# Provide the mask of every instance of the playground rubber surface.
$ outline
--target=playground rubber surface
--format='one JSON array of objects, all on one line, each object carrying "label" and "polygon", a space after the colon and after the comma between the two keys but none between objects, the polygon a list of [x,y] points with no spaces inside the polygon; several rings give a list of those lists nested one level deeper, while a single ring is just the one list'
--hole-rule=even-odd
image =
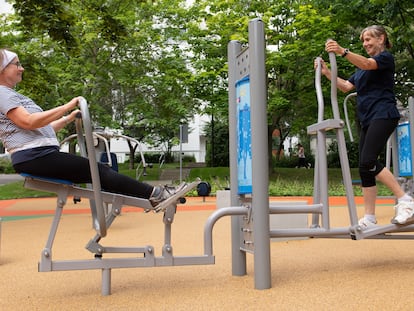
[{"label": "playground rubber surface", "polygon": [[[37,263],[47,238],[56,202],[55,198],[36,199],[8,200],[0,201],[1,233],[0,256],[0,310],[7,310],[414,310],[414,302],[411,298],[414,276],[414,253],[413,240],[397,240],[303,239],[271,241],[271,288],[262,290],[255,289],[253,254],[247,254],[247,274],[243,276],[232,276],[231,256],[230,217],[223,217],[215,224],[213,232],[213,251],[216,261],[214,265],[200,266],[112,269],[112,295],[101,296],[101,274],[100,270],[70,271],[42,273],[37,271]],[[139,209],[125,207],[101,243],[106,246],[136,246],[153,245],[156,257],[160,255],[164,236],[163,231],[162,214],[144,213]],[[172,227],[172,243],[174,255],[187,256],[203,255],[203,231],[206,220],[216,208],[215,198],[189,198],[186,204],[179,206]],[[95,235],[92,229],[88,200],[75,204],[69,201],[65,208],[53,248],[53,259],[90,259],[94,256],[83,247]],[[346,226],[350,223],[345,199],[334,197],[330,203],[331,226]],[[377,201],[377,216],[380,224],[387,224],[393,216],[393,199]],[[288,198],[271,198],[276,200],[311,200],[304,197]],[[358,214],[363,215],[362,207],[358,205]],[[357,197],[357,205],[362,203]]]}]

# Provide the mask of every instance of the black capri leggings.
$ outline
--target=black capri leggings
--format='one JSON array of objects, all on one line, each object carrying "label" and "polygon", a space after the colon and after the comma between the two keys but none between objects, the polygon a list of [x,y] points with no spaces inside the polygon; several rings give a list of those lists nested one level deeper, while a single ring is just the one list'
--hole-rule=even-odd
[{"label": "black capri leggings", "polygon": [[368,127],[362,129],[360,134],[359,155],[359,172],[360,174],[362,187],[371,187],[376,185],[376,175],[381,172],[384,167],[384,165],[378,161],[379,154],[383,151],[388,139],[398,125],[398,119],[380,119],[378,120],[373,120]]},{"label": "black capri leggings", "polygon": [[[74,183],[90,183],[92,182],[89,164],[89,160],[83,157],[59,151],[56,151],[42,157],[14,165],[14,168],[17,173],[24,173],[51,178],[68,180]],[[124,175],[118,173],[104,164],[98,163],[98,167],[100,176],[100,180],[102,189],[108,192],[121,194],[148,199],[152,192],[153,188],[150,184],[143,183]]]}]

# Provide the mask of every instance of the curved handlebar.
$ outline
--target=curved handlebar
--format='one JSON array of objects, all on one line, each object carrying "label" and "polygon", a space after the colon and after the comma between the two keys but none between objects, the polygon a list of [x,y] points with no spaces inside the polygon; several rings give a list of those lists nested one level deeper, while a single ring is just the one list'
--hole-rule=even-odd
[{"label": "curved handlebar", "polygon": [[317,60],[317,67],[315,73],[315,85],[317,97],[318,105],[318,122],[322,122],[323,121],[324,113],[324,105],[323,94],[321,84],[321,61],[322,61],[321,57],[317,57],[316,62]]},{"label": "curved handlebar", "polygon": [[345,122],[347,126],[348,131],[350,139],[351,142],[355,141],[354,140],[351,129],[349,122],[347,106],[347,103],[350,98],[353,97],[357,96],[357,93],[356,92],[348,94],[344,100],[343,106],[345,118]]},{"label": "curved handlebar", "polygon": [[[336,57],[334,53],[330,52],[329,57],[331,68],[331,103],[332,107],[333,115],[335,119],[340,119],[337,97],[337,68]],[[317,57],[316,62],[317,60],[317,67],[315,73],[315,86],[317,95],[318,105],[318,122],[322,122],[324,119],[324,104],[322,92],[321,81],[321,61],[322,61],[321,57]]]},{"label": "curved handlebar", "polygon": [[94,225],[97,232],[101,237],[105,237],[107,232],[103,201],[101,194],[101,186],[97,161],[96,159],[92,128],[87,101],[82,96],[79,101],[79,105],[81,113],[81,119],[78,115],[76,121],[76,127],[78,139],[78,143],[82,157],[88,157],[92,180],[92,187],[94,194],[94,202],[91,202],[92,215],[94,219]]},{"label": "curved handlebar", "polygon": [[340,117],[337,98],[337,68],[336,57],[334,53],[330,51],[329,56],[329,57],[331,68],[331,102],[333,111],[334,119],[340,119]]}]

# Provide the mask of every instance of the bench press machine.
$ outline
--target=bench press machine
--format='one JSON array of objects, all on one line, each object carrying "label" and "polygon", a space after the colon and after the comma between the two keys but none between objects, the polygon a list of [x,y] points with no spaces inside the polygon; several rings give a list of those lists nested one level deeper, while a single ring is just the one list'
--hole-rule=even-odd
[{"label": "bench press machine", "polygon": [[[102,269],[102,284],[101,291],[102,295],[111,295],[111,269],[116,268],[167,266],[198,265],[215,264],[215,259],[211,252],[198,256],[174,256],[171,241],[171,228],[177,205],[187,192],[199,185],[200,180],[194,181],[160,204],[164,213],[164,243],[161,256],[156,256],[154,248],[149,245],[141,247],[120,247],[104,246],[100,240],[105,237],[109,228],[121,211],[124,205],[141,208],[147,211],[155,210],[149,201],[150,200],[101,191],[99,174],[93,141],[93,136],[90,118],[86,100],[82,98],[79,104],[82,116],[76,120],[76,126],[78,138],[78,143],[82,156],[88,155],[93,183],[85,188],[66,180],[53,179],[25,174],[21,175],[25,177],[24,186],[27,188],[56,193],[57,197],[56,209],[47,241],[42,252],[38,268],[39,272]],[[72,196],[79,198],[89,198],[92,215],[93,226],[97,233],[87,244],[85,248],[95,255],[93,259],[73,260],[62,260],[58,261],[52,259],[52,249],[57,230],[67,198]],[[105,258],[106,254],[123,254],[137,253],[142,256],[134,258]],[[211,224],[210,230],[205,239],[211,250],[212,228]],[[112,208],[107,212],[104,204],[111,204]]]}]

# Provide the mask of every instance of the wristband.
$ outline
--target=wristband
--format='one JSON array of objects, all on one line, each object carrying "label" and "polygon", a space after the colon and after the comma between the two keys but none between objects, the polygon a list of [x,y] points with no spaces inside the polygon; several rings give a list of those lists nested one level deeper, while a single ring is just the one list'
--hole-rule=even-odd
[{"label": "wristband", "polygon": [[66,125],[69,124],[68,118],[66,116],[62,116],[63,119]]}]

